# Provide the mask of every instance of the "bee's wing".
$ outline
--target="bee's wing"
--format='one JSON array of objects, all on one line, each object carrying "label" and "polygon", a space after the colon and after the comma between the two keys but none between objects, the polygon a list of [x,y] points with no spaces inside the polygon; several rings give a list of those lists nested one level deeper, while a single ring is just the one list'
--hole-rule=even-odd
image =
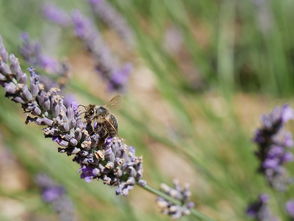
[{"label": "bee's wing", "polygon": [[121,103],[122,97],[119,95],[117,95],[113,97],[110,101],[105,104],[105,107],[110,108],[110,109],[119,108],[119,107]]},{"label": "bee's wing", "polygon": [[110,114],[112,115],[109,115],[106,119],[105,117],[106,122],[110,125],[115,132],[117,132],[118,128],[118,124],[116,118],[115,119],[114,115]]}]

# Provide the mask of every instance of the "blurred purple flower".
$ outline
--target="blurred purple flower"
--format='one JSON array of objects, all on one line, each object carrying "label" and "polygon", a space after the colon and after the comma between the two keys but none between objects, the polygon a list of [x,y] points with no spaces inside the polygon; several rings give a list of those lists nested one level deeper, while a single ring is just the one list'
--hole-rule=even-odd
[{"label": "blurred purple flower", "polygon": [[129,63],[127,64],[119,70],[116,70],[111,76],[111,77],[108,82],[108,90],[111,91],[122,91],[127,83],[129,79],[130,74],[132,70],[132,64]]},{"label": "blurred purple flower", "polygon": [[21,36],[22,40],[22,44],[19,50],[20,54],[23,58],[28,64],[39,68],[42,69],[48,73],[57,75],[57,81],[52,80],[52,79],[47,76],[40,76],[40,80],[44,85],[47,89],[54,87],[64,88],[65,81],[68,77],[68,73],[69,69],[67,65],[67,64],[58,61],[53,58],[43,54],[42,49],[40,43],[36,41],[32,41],[27,33],[23,33]]},{"label": "blurred purple flower", "polygon": [[[90,19],[82,14],[79,10],[74,10],[71,14],[70,26],[72,26],[74,30],[76,37],[80,39],[83,43],[87,51],[89,51],[91,55],[95,60],[96,64],[95,69],[102,77],[108,84],[108,88],[111,92],[114,91],[122,92],[125,88],[131,71],[130,65],[126,64],[125,66],[121,66],[118,62],[115,56],[112,54],[110,49],[104,41],[98,29]],[[50,20],[58,24],[58,23],[51,19]]]},{"label": "blurred purple flower", "polygon": [[72,13],[72,20],[74,27],[76,36],[82,39],[89,40],[95,40],[97,39],[94,39],[98,37],[98,33],[95,33],[95,29],[91,27],[93,27],[93,25],[90,20],[83,16],[79,10],[74,10]]},{"label": "blurred purple flower", "polygon": [[72,202],[71,201],[66,195],[64,187],[56,184],[51,178],[44,174],[38,174],[35,179],[36,183],[41,190],[41,195],[44,202],[51,204],[53,208],[58,215],[59,216],[59,220],[62,221],[76,220],[75,214]]},{"label": "blurred purple flower", "polygon": [[246,213],[249,217],[253,218],[257,221],[277,221],[278,219],[272,215],[270,210],[269,209],[267,204],[268,204],[269,197],[265,194],[263,194],[259,196],[258,199],[250,204],[249,205],[246,211]]},{"label": "blurred purple flower", "polygon": [[118,34],[128,45],[132,47],[134,44],[134,38],[133,33],[127,22],[124,18],[108,1],[102,0],[89,0],[89,3],[95,15],[99,17],[105,23],[111,28],[113,28]]},{"label": "blurred purple flower", "polygon": [[160,190],[174,199],[179,201],[182,205],[177,205],[159,196],[156,200],[157,204],[160,209],[162,213],[167,215],[174,219],[178,219],[182,217],[191,213],[191,209],[195,206],[193,202],[190,201],[190,199],[191,193],[189,185],[181,186],[177,180],[173,180],[173,187],[171,187],[165,184],[161,184]]},{"label": "blurred purple flower", "polygon": [[294,218],[294,200],[291,200],[287,202],[286,205],[286,210],[288,214],[291,218]]},{"label": "blurred purple flower", "polygon": [[62,26],[68,26],[70,23],[70,19],[66,12],[62,10],[56,6],[52,4],[45,4],[42,9],[43,11],[44,16],[49,20],[53,22]]},{"label": "blurred purple flower", "polygon": [[50,73],[61,74],[59,75],[64,75],[67,73],[68,69],[66,65],[66,64],[58,62],[58,61],[53,58],[43,54],[40,43],[32,41],[27,33],[23,33],[21,36],[22,42],[22,44],[19,50],[21,55],[28,64],[41,68]]},{"label": "blurred purple flower", "polygon": [[101,35],[95,25],[88,18],[83,15],[76,9],[72,14],[72,19],[76,35],[79,38],[83,41],[87,49],[92,55],[96,61],[97,64],[95,69],[108,83],[108,89],[111,91],[122,91],[125,87],[128,81],[129,76],[131,71],[131,65],[127,64],[123,67],[119,66],[117,61],[111,52],[107,45],[103,40]]},{"label": "blurred purple flower", "polygon": [[43,190],[42,197],[45,202],[51,202],[57,199],[62,195],[64,194],[64,188],[60,186],[54,186],[56,187],[47,188]]},{"label": "blurred purple flower", "polygon": [[271,113],[262,117],[262,127],[257,130],[254,138],[254,142],[258,145],[259,149],[257,150],[256,155],[260,161],[259,173],[260,172],[264,174],[269,184],[273,187],[279,190],[284,190],[289,183],[289,179],[287,176],[287,172],[284,167],[283,167],[285,163],[293,161],[293,155],[287,150],[292,147],[294,142],[291,133],[285,131],[283,127],[289,120],[294,119],[294,111],[287,105],[283,105],[285,106],[275,108]]}]

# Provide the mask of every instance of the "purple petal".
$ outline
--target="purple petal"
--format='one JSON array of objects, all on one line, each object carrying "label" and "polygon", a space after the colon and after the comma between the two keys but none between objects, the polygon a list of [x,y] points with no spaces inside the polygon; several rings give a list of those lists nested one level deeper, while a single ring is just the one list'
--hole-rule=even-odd
[{"label": "purple petal", "polygon": [[290,217],[294,218],[294,200],[290,200],[292,201],[288,201],[286,204],[286,210]]},{"label": "purple petal", "polygon": [[282,108],[281,118],[282,118],[283,123],[285,123],[290,120],[293,119],[294,119],[294,114],[293,109],[288,106],[289,105],[284,105]]}]

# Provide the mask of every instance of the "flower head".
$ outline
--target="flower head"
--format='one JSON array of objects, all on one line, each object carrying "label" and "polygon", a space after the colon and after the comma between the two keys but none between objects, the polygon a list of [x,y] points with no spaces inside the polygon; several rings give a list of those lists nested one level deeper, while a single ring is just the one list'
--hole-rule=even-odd
[{"label": "flower head", "polygon": [[268,207],[268,203],[269,197],[265,194],[261,194],[263,195],[259,195],[258,199],[250,204],[249,205],[246,211],[246,213],[249,217],[253,218],[257,221],[277,221],[277,218],[272,215]]},{"label": "flower head", "polygon": [[107,1],[103,0],[89,0],[89,3],[95,15],[96,15],[105,23],[111,28],[117,32],[118,34],[128,45],[132,47],[134,43],[134,38],[133,33],[124,17]]},{"label": "flower head", "polygon": [[43,13],[45,17],[49,20],[62,26],[68,26],[70,23],[70,19],[66,12],[65,12],[56,6],[52,4],[45,4],[43,7]]},{"label": "flower head", "polygon": [[117,70],[112,73],[108,82],[108,90],[111,91],[122,91],[127,83],[129,79],[130,74],[132,70],[132,65],[129,63]]},{"label": "flower head", "polygon": [[260,161],[259,171],[264,174],[269,184],[273,187],[280,190],[284,190],[289,182],[285,168],[283,167],[285,163],[293,161],[293,155],[287,150],[293,146],[294,141],[293,141],[291,133],[284,130],[284,125],[290,120],[294,118],[294,111],[287,105],[283,105],[285,106],[275,108],[272,113],[262,116],[262,127],[257,130],[254,138],[254,142],[258,145],[258,150],[256,154]]},{"label": "flower head", "polygon": [[42,198],[44,201],[49,203],[54,201],[61,197],[65,194],[65,189],[61,186],[55,184],[47,175],[43,174],[39,174],[36,178],[36,182],[41,189],[42,193]]},{"label": "flower head", "polygon": [[22,44],[20,48],[20,53],[21,55],[27,63],[33,66],[38,67],[43,69],[49,73],[52,73],[61,75],[65,75],[68,70],[67,65],[63,63],[61,63],[53,58],[47,55],[43,54],[42,49],[40,43],[36,41],[32,41],[27,33],[23,33],[21,36],[22,42]]},{"label": "flower head", "polygon": [[44,174],[38,174],[35,179],[36,183],[39,187],[41,190],[41,194],[43,201],[50,204],[58,215],[61,221],[74,220],[76,220],[74,209],[73,205],[70,199],[66,195],[64,187],[56,184],[50,177]]},{"label": "flower head", "polygon": [[189,189],[189,186],[187,184],[184,188],[177,182],[179,181],[174,180],[173,185],[173,187],[169,187],[169,186],[165,184],[161,184],[161,191],[168,195],[174,199],[179,201],[182,204],[178,205],[165,199],[161,197],[157,197],[157,204],[161,210],[162,213],[171,216],[171,218],[176,219],[180,218],[185,215],[189,215],[190,214],[190,210],[194,207],[194,203],[190,201],[189,200],[191,193]]},{"label": "flower head", "polygon": [[[66,25],[74,29],[75,36],[82,41],[86,50],[90,52],[95,61],[95,66],[94,68],[102,77],[108,84],[108,89],[111,91],[117,91],[122,92],[126,86],[131,69],[129,64],[124,65],[120,65],[116,57],[112,54],[111,50],[107,45],[98,29],[95,25],[91,19],[84,15],[78,10],[74,10],[71,14],[68,25]],[[56,21],[49,16],[45,16],[50,20],[58,24]]]}]

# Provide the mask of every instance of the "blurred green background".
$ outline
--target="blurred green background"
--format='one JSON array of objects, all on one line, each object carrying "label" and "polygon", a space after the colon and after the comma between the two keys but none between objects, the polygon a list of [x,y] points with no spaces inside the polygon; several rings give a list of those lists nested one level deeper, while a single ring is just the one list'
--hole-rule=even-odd
[{"label": "blurred green background", "polygon": [[[138,154],[143,156],[145,178],[151,185],[158,187],[161,182],[171,183],[172,178],[177,178],[183,183],[190,182],[192,193],[192,198],[201,212],[217,220],[247,220],[244,211],[248,202],[252,201],[260,193],[271,193],[271,208],[285,220],[282,202],[289,196],[294,195],[294,187],[282,195],[271,191],[262,177],[256,173],[258,162],[254,155],[255,146],[251,141],[255,128],[260,125],[260,115],[270,111],[276,105],[286,103],[293,104],[294,84],[294,0],[249,0],[245,1],[231,0],[123,0],[115,0],[109,1],[127,20],[135,36],[135,47],[128,51],[125,45],[113,30],[94,17],[86,0],[56,0],[55,4],[68,11],[78,8],[96,21],[113,53],[124,61],[130,61],[135,65],[123,101],[121,109],[115,112],[119,120],[120,136],[124,138],[127,144],[135,146]],[[65,187],[75,206],[79,220],[110,220],[115,221],[138,220],[170,220],[165,216],[160,214],[154,203],[154,196],[136,187],[127,198],[115,196],[114,190],[98,182],[87,183],[79,178],[78,166],[64,155],[57,153],[56,144],[43,138],[42,132],[38,126],[24,124],[25,117],[20,108],[3,97],[4,93],[1,89],[0,130],[1,134],[0,157],[0,220],[56,220],[56,216],[50,207],[41,201],[38,189],[33,181],[37,172],[45,172]],[[46,1],[30,0],[0,0],[0,33],[9,52],[18,55],[21,32],[28,32],[33,38],[41,41],[45,52],[57,58],[65,59],[71,64],[71,76],[65,90],[75,95],[82,104],[102,104],[114,95],[107,92],[105,84],[93,70],[93,60],[69,31],[65,31],[44,19],[41,13],[41,4]],[[186,217],[181,220],[196,220],[192,217]],[[293,172],[294,166],[289,164],[288,169]],[[27,64],[23,63],[25,69]]]}]

